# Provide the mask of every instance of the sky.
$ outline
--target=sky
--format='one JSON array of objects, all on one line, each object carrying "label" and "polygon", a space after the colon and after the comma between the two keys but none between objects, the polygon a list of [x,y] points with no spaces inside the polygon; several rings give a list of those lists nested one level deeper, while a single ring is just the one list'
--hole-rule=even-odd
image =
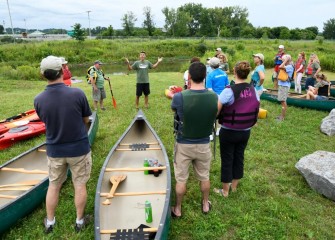
[{"label": "sky", "polygon": [[297,28],[304,28],[312,26],[317,26],[322,33],[324,24],[328,20],[335,17],[335,0],[329,0],[251,0],[189,0],[191,1],[177,0],[159,1],[147,0],[136,1],[130,0],[96,0],[92,1],[82,0],[37,0],[33,1],[29,0],[0,0],[0,25],[5,25],[5,28],[10,28],[11,26],[8,8],[9,4],[13,27],[42,30],[49,28],[60,28],[71,30],[74,23],[79,23],[85,28],[93,28],[97,26],[106,27],[110,25],[115,29],[122,29],[122,23],[121,18],[129,11],[133,12],[137,18],[134,26],[141,27],[144,19],[143,12],[143,7],[150,7],[156,27],[163,27],[165,18],[161,10],[165,7],[178,9],[177,8],[187,3],[201,3],[203,7],[210,8],[218,7],[235,6],[247,7],[249,14],[248,18],[254,27],[261,27],[265,26],[270,27],[285,26],[290,29]]}]

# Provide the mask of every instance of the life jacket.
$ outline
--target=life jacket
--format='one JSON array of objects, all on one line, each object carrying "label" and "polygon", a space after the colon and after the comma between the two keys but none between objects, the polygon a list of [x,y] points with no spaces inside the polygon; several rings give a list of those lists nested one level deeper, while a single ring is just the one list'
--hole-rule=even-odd
[{"label": "life jacket", "polygon": [[[300,59],[296,62],[295,69],[299,69],[300,67],[304,61],[304,59]],[[302,70],[299,70],[299,73],[303,73],[304,71],[304,66],[300,69]]]},{"label": "life jacket", "polygon": [[220,124],[227,128],[234,129],[246,129],[252,127],[257,121],[260,103],[257,99],[256,93],[254,88],[252,84],[246,83],[236,84],[232,86],[226,86],[232,89],[234,96],[234,103],[229,106],[223,106],[218,118]]},{"label": "life jacket", "polygon": [[178,129],[180,129],[180,125],[182,126],[182,130],[181,134],[183,138],[190,139],[197,139],[209,137],[212,132],[214,122],[215,122],[217,111],[217,102],[218,96],[213,92],[208,90],[204,92],[198,92],[190,90],[186,90],[181,92],[183,101],[183,122],[179,121]]},{"label": "life jacket", "polygon": [[274,60],[275,65],[281,65],[282,64],[282,60],[278,59],[281,58],[282,58],[282,56],[286,53],[282,52],[284,53],[277,53],[275,57],[275,62]]},{"label": "life jacket", "polygon": [[[98,70],[94,67],[96,66],[91,66],[87,69],[87,73],[86,77],[87,83],[91,84],[90,78],[92,77],[90,75],[91,73],[92,68],[94,71],[94,77],[93,77],[96,82],[97,75],[96,71]],[[104,74],[102,70],[102,69],[99,70],[102,72],[102,73],[104,77]]]},{"label": "life jacket", "polygon": [[308,75],[312,75],[313,72],[312,63],[309,63],[306,69],[306,74]]}]

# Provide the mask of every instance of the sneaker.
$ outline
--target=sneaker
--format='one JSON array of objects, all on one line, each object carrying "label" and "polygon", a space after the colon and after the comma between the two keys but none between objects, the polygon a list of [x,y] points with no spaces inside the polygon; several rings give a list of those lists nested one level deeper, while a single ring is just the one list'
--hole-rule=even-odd
[{"label": "sneaker", "polygon": [[44,222],[45,232],[47,234],[51,233],[53,230],[54,223],[53,225],[48,225],[47,222],[47,218],[44,218]]},{"label": "sneaker", "polygon": [[211,142],[212,140],[213,142],[213,137],[212,133],[209,137]]},{"label": "sneaker", "polygon": [[76,222],[75,226],[75,230],[76,232],[80,232],[83,229],[91,222],[92,218],[92,216],[90,215],[85,215],[83,219],[83,224],[77,224]]}]

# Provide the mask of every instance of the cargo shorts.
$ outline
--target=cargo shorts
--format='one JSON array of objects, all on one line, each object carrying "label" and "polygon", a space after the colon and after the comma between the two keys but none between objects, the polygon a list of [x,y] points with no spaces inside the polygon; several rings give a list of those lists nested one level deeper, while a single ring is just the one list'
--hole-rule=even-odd
[{"label": "cargo shorts", "polygon": [[106,93],[104,88],[98,88],[97,91],[94,91],[94,88],[92,88],[92,92],[93,98],[94,101],[98,101],[102,100],[106,98]]},{"label": "cargo shorts", "polygon": [[212,155],[209,142],[208,144],[184,144],[176,143],[174,150],[174,168],[175,178],[178,183],[186,183],[189,176],[189,168],[191,164],[193,165],[194,173],[197,180],[202,181],[209,181],[209,176],[210,166]]},{"label": "cargo shorts", "polygon": [[58,158],[48,157],[48,164],[49,180],[50,184],[60,185],[66,181],[68,168],[70,169],[72,177],[73,184],[77,185],[86,184],[90,177],[92,165],[91,151],[85,155],[77,157],[72,157]]}]

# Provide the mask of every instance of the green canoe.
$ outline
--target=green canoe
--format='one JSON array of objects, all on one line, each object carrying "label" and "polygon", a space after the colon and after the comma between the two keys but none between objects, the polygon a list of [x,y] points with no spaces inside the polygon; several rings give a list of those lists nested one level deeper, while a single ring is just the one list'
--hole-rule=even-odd
[{"label": "green canoe", "polygon": [[[147,120],[140,109],[130,125],[113,147],[106,158],[100,173],[96,190],[95,203],[95,239],[167,239],[170,222],[170,207],[171,179],[169,162],[166,151],[160,139]],[[145,217],[145,204],[146,200],[150,201],[152,209],[152,222],[147,223]],[[153,165],[152,169],[146,175],[148,167],[143,167],[146,157],[151,163],[157,160],[159,164]],[[120,182],[112,197],[108,197],[114,184]],[[121,238],[121,234],[125,237],[126,233],[129,238]]]},{"label": "green canoe", "polygon": [[[286,102],[289,105],[305,108],[316,109],[314,110],[331,111],[334,107],[335,109],[335,98],[329,98],[329,100],[324,101],[312,100],[308,100],[306,99],[305,94],[293,93],[290,92]],[[266,90],[268,91],[264,91],[261,96],[261,99],[270,100],[268,101],[276,102],[280,103],[277,99],[278,90],[268,89]]]},{"label": "green canoe", "polygon": [[[0,166],[0,236],[21,218],[27,215],[31,212],[45,200],[49,182],[48,179],[48,171],[46,151],[46,144],[43,143],[19,155]],[[92,145],[97,132],[99,123],[97,113],[94,111],[90,117],[90,127],[88,132],[90,144]]]}]

